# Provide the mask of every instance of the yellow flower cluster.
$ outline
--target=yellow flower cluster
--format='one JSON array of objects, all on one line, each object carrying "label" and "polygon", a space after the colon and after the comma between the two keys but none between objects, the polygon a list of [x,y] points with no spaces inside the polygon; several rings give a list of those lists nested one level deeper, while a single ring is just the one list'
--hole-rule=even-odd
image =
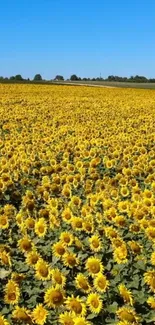
[{"label": "yellow flower cluster", "polygon": [[72,325],[109,324],[126,325],[153,324],[155,320],[155,134],[155,92],[151,90],[92,88],[88,87],[33,85],[0,85],[0,288],[1,296],[0,325],[29,324],[47,325],[52,324]]}]

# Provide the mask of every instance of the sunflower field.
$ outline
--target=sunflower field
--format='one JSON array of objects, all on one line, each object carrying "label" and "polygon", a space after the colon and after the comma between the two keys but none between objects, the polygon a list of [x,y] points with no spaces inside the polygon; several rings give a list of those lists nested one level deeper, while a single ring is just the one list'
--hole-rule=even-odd
[{"label": "sunflower field", "polygon": [[19,85],[10,85],[0,84],[0,325],[30,324],[47,325],[138,325],[155,324],[155,92],[151,90],[79,87],[75,86]]}]

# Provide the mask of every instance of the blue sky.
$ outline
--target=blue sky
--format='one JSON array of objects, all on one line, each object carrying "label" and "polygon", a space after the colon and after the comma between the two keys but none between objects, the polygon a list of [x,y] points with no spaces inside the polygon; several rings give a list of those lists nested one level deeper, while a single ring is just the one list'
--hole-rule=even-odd
[{"label": "blue sky", "polygon": [[123,76],[128,76],[137,74],[155,78],[155,0],[41,0],[0,0],[0,75],[7,76],[19,74],[26,78],[31,78],[37,73],[41,73],[43,77],[49,79],[54,78],[56,74],[62,74],[66,78],[75,72],[78,76],[85,77],[98,77],[100,74],[104,77],[112,74]]}]

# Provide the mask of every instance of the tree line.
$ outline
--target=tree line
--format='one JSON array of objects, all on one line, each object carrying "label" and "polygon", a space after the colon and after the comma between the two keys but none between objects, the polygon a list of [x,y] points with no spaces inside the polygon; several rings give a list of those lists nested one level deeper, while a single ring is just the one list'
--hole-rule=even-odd
[{"label": "tree line", "polygon": [[[144,76],[139,76],[139,75],[128,77],[130,78],[111,75],[106,78],[99,77],[95,78],[83,78],[79,77],[75,74],[72,74],[69,79],[66,80],[67,81],[101,81],[118,82],[122,82],[149,83],[155,83],[155,78],[151,78],[149,79]],[[61,75],[57,75],[54,79],[48,80],[43,79],[41,75],[42,74],[36,74],[33,79],[27,78],[29,79],[24,79],[20,74],[16,74],[18,75],[12,76],[9,78],[7,78],[0,76],[0,81],[13,81],[17,82],[24,81],[47,81],[63,81],[65,80],[64,77]]]}]

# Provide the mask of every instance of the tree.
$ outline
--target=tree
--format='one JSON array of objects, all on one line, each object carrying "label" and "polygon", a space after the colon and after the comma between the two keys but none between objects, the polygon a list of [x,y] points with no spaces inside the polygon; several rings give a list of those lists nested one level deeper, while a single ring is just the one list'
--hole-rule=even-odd
[{"label": "tree", "polygon": [[35,75],[33,80],[36,81],[41,81],[42,80],[42,76],[39,74],[37,74]]},{"label": "tree", "polygon": [[24,80],[23,79],[21,75],[19,74],[15,76],[15,80],[20,81]]},{"label": "tree", "polygon": [[55,79],[53,80],[63,81],[64,79],[64,77],[60,75],[56,75]]},{"label": "tree", "polygon": [[78,81],[79,79],[74,73],[72,76],[71,74],[70,80],[73,81]]},{"label": "tree", "polygon": [[10,79],[11,80],[15,80],[15,76],[11,76]]}]

